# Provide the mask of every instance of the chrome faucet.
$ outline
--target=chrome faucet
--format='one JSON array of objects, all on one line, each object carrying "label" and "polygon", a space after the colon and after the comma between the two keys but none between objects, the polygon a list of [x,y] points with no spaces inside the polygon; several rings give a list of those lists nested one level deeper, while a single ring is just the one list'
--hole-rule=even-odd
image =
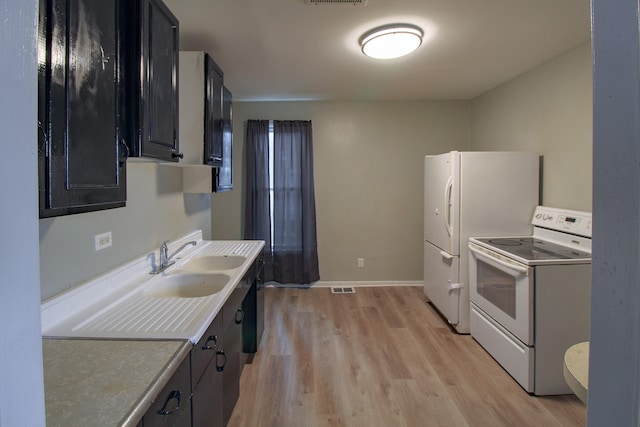
[{"label": "chrome faucet", "polygon": [[168,247],[167,245],[168,241],[163,241],[160,247],[159,254],[160,252],[160,259],[158,268],[153,271],[152,270],[152,274],[156,274],[160,273],[170,266],[176,262],[171,259],[174,257],[180,252],[188,246],[192,245],[194,246],[198,243],[195,241],[191,241],[187,242],[180,247],[170,255],[168,255]]}]

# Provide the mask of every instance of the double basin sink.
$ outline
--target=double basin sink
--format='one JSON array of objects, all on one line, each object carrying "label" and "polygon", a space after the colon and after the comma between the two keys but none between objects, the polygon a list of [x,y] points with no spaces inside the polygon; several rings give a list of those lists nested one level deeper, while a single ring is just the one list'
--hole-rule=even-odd
[{"label": "double basin sink", "polygon": [[198,341],[236,287],[244,286],[243,277],[248,273],[264,246],[264,241],[203,241],[200,231],[196,231],[172,243],[172,249],[185,242],[195,240],[196,245],[181,252],[175,257],[176,263],[158,274],[149,274],[153,269],[149,262],[154,260],[157,252],[153,252],[42,303],[42,333],[44,337],[68,337],[130,339],[188,339],[194,343]]},{"label": "double basin sink", "polygon": [[246,262],[246,257],[235,255],[205,255],[188,260],[176,270],[160,278],[155,284],[144,291],[145,296],[164,298],[194,298],[207,296],[218,293],[228,284],[231,277],[227,274],[216,272],[236,269]]}]

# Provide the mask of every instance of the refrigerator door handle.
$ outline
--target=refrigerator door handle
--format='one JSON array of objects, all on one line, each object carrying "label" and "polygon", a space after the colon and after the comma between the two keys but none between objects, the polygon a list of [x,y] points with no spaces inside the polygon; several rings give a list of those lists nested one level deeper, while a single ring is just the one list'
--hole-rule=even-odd
[{"label": "refrigerator door handle", "polygon": [[453,183],[453,176],[450,176],[445,187],[445,219],[444,217],[446,229],[449,236],[452,236],[453,230],[451,223],[451,195]]},{"label": "refrigerator door handle", "polygon": [[454,258],[454,256],[450,254],[445,251],[440,251],[441,256],[445,259],[448,260],[450,260]]},{"label": "refrigerator door handle", "polygon": [[461,283],[452,283],[450,279],[448,282],[448,288],[449,292],[456,290],[458,290],[464,288],[464,285]]}]

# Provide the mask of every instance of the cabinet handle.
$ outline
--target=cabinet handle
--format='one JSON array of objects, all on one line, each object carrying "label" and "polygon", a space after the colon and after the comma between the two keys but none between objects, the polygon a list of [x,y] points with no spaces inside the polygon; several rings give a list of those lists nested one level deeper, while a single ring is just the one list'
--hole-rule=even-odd
[{"label": "cabinet handle", "polygon": [[[216,347],[217,347],[217,339],[218,339],[217,335],[210,335],[208,339],[204,346],[202,346],[202,350],[211,350]],[[213,340],[213,347],[209,345],[209,342],[212,342]]]},{"label": "cabinet handle", "polygon": [[[216,369],[218,372],[222,372],[224,369],[226,365],[227,361],[227,357],[223,350],[218,350],[216,354]],[[221,366],[218,362],[218,358],[221,356],[223,357],[223,362]]]},{"label": "cabinet handle", "polygon": [[172,158],[178,158],[182,159],[184,158],[184,154],[183,153],[179,153],[173,152],[172,154]]},{"label": "cabinet handle", "polygon": [[[156,413],[162,415],[170,415],[180,410],[181,392],[178,390],[172,390],[168,396],[162,409],[161,409]],[[167,409],[168,404],[173,399],[178,400],[174,410]]]},{"label": "cabinet handle", "polygon": [[[244,310],[243,312],[242,308],[238,308],[235,314],[235,324],[241,324],[244,318]],[[239,314],[240,316],[240,317],[238,316]]]},{"label": "cabinet handle", "polygon": [[48,136],[43,126],[41,121],[38,120],[37,125],[39,131],[43,138],[42,143],[38,144],[38,153],[42,153],[43,152],[48,140]]},{"label": "cabinet handle", "polygon": [[127,144],[125,139],[121,139],[118,146],[122,146],[124,148],[123,152],[124,152],[122,156],[120,156],[120,152],[118,153],[118,157],[122,159],[120,160],[119,161],[119,166],[122,167],[125,165],[126,160],[129,156],[130,155],[129,148]]}]

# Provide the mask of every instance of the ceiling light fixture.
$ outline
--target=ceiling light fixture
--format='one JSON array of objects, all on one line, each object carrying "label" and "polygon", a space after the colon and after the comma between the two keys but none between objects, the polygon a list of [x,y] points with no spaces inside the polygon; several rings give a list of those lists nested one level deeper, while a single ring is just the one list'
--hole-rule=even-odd
[{"label": "ceiling light fixture", "polygon": [[370,57],[378,59],[391,59],[400,57],[409,54],[418,48],[421,44],[424,33],[421,28],[410,24],[392,24],[375,28],[365,33],[360,37],[359,42],[363,53]]}]

